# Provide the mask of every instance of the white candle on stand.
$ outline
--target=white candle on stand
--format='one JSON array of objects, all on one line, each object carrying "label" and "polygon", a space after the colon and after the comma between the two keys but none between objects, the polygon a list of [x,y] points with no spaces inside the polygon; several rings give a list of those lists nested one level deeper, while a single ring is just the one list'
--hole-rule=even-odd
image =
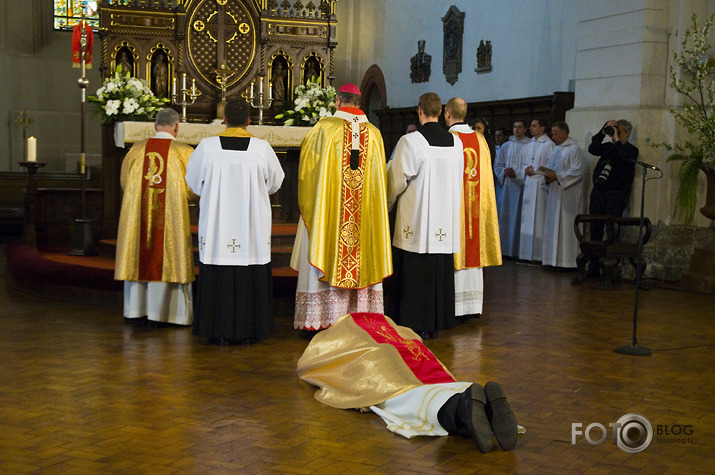
[{"label": "white candle on stand", "polygon": [[269,100],[272,100],[272,89],[273,85],[272,81],[270,81],[268,86],[269,90]]},{"label": "white candle on stand", "polygon": [[182,84],[182,92],[185,92],[186,90],[186,73],[183,73]]},{"label": "white candle on stand", "polygon": [[254,81],[252,81],[251,84],[251,98],[254,98],[255,97],[254,90]]},{"label": "white candle on stand", "polygon": [[263,94],[263,80],[262,77],[259,81],[259,95]]},{"label": "white candle on stand", "polygon": [[172,93],[175,97],[176,95],[176,77],[173,77],[172,80]]},{"label": "white candle on stand", "polygon": [[37,144],[36,139],[33,135],[27,139],[27,161],[30,162],[35,162],[36,160],[36,146]]},{"label": "white candle on stand", "polygon": [[195,79],[196,78],[192,79],[192,90],[191,88],[192,94],[195,94],[196,90],[195,85]]}]

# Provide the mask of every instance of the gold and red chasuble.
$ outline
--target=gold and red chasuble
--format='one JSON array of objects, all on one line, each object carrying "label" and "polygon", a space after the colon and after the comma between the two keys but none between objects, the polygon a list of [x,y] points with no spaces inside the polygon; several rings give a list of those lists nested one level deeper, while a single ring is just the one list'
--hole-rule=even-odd
[{"label": "gold and red chasuble", "polygon": [[388,399],[425,384],[455,383],[454,376],[421,341],[420,337],[409,328],[397,325],[387,316],[374,313],[353,313],[342,316],[328,329],[315,335],[296,365],[299,378],[320,388],[315,394],[315,398],[322,403],[339,408],[360,408],[382,403]]},{"label": "gold and red chasuble", "polygon": [[149,139],[145,148],[141,186],[141,212],[139,261],[138,278],[143,281],[161,281],[164,252],[165,212],[166,202],[166,182],[168,153],[172,141],[168,139]]},{"label": "gold and red chasuble", "polygon": [[342,107],[334,116],[321,119],[306,136],[302,144],[299,166],[298,199],[301,215],[307,227],[310,243],[308,261],[325,275],[319,279],[331,286],[350,289],[362,289],[380,282],[392,272],[388,217],[386,203],[386,188],[384,146],[379,130],[369,123],[360,108]]},{"label": "gold and red chasuble", "polygon": [[474,268],[502,264],[499,236],[498,222],[493,175],[491,166],[489,149],[483,136],[473,132],[469,133],[456,132],[463,144],[464,158],[463,189],[460,218],[460,252],[455,255],[455,269]]}]

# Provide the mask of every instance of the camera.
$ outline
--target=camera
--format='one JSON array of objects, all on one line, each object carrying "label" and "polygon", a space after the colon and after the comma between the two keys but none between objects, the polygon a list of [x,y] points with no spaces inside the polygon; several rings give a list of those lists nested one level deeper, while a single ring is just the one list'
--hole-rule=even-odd
[{"label": "camera", "polygon": [[614,134],[615,130],[613,126],[607,125],[603,128],[604,135],[605,134],[611,136]]},{"label": "camera", "polygon": [[601,171],[597,179],[596,180],[596,184],[603,185],[605,185],[610,175],[610,174],[612,167],[611,163],[607,163]]}]

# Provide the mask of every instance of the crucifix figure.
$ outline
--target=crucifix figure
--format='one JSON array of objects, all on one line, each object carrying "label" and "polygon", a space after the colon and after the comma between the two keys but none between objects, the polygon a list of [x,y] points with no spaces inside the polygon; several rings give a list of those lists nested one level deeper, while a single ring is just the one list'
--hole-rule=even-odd
[{"label": "crucifix figure", "polygon": [[216,82],[220,85],[221,89],[221,101],[226,103],[226,98],[227,82],[229,78],[233,76],[235,72],[227,67],[225,59],[222,59],[219,67],[214,70],[216,77]]}]

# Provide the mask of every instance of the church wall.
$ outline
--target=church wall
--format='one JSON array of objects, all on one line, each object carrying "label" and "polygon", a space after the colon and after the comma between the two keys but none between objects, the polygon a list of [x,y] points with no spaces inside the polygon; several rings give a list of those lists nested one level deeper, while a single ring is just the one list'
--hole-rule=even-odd
[{"label": "church wall", "polygon": [[[0,2],[0,13],[0,98],[0,171],[19,171],[23,169],[16,162],[23,160],[22,130],[14,121],[22,109],[34,120],[27,130],[27,136],[33,135],[38,139],[37,160],[49,163],[41,172],[64,172],[75,160],[69,154],[80,155],[80,90],[77,84],[79,69],[72,68],[71,57],[71,32],[54,31],[49,34],[46,45],[36,45],[37,2]],[[101,147],[99,118],[91,116],[94,106],[87,104],[86,150],[89,162],[99,158]],[[101,84],[99,71],[95,68],[88,71],[89,86],[87,94],[93,94]],[[97,40],[95,41],[94,58],[98,58],[100,53]],[[40,2],[48,9],[47,2]]]},{"label": "church wall", "polygon": [[[455,0],[451,1],[415,0],[362,0],[358,2],[338,2],[339,33],[336,54],[336,83],[351,82],[360,83],[362,76],[370,65],[377,64],[382,70],[386,81],[388,106],[393,107],[408,107],[416,104],[420,95],[425,92],[437,92],[445,101],[454,96],[460,96],[471,102],[549,95],[556,91],[567,91],[575,75],[577,4],[564,0],[544,0],[527,2],[530,8],[515,12],[509,4],[500,9],[495,8],[495,3],[487,0]],[[452,4],[465,13],[462,62],[462,70],[455,85],[448,84],[443,73],[443,24],[441,20]],[[432,56],[429,82],[413,84],[410,79],[410,58],[417,53],[417,41],[426,40],[425,53]],[[477,66],[476,53],[480,40],[492,41],[492,72],[478,75],[474,70]]]}]

